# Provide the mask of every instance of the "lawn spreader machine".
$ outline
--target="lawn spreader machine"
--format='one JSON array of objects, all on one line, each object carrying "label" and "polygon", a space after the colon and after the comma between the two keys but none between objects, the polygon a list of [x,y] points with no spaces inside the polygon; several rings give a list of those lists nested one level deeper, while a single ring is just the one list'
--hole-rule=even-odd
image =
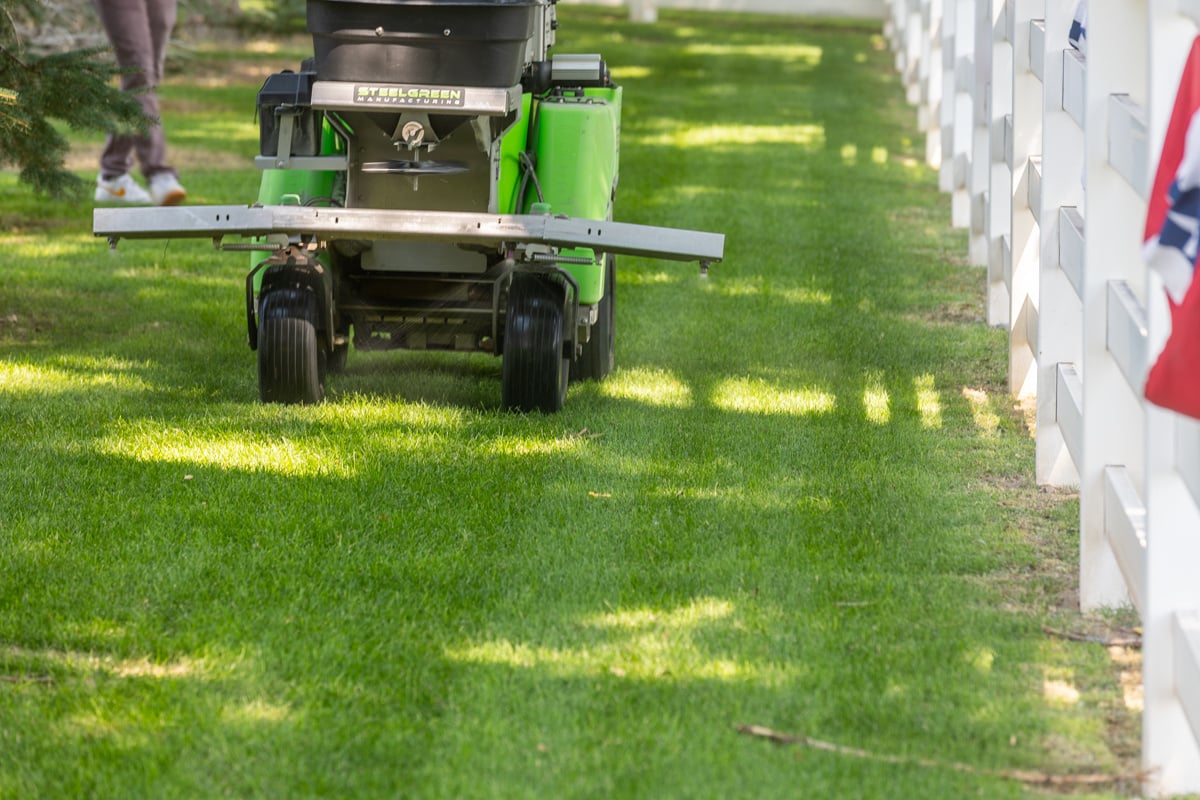
[{"label": "lawn spreader machine", "polygon": [[344,369],[351,342],[360,351],[400,348],[484,352],[501,357],[502,406],[513,410],[555,412],[562,407],[569,380],[602,380],[614,367],[615,256],[625,254],[700,263],[702,271],[723,257],[723,234],[614,222],[613,207],[618,180],[622,92],[599,54],[551,55],[557,25],[555,0],[308,0],[306,13],[315,53],[298,68],[269,76],[258,94],[261,189],[255,205],[95,209],[94,232],[115,246],[121,238],[210,237],[218,249],[253,251],[245,291],[249,345],[257,351],[259,392],[263,402],[314,403],[324,399],[327,375]]}]

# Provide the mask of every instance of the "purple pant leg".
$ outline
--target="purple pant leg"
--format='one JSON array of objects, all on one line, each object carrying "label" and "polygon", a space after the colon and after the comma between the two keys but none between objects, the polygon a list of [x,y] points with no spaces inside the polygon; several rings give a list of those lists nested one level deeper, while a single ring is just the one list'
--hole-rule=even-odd
[{"label": "purple pant leg", "polygon": [[145,134],[112,133],[108,136],[100,161],[101,176],[107,179],[129,172],[135,155],[146,178],[158,173],[175,171],[166,162],[166,141],[161,122],[155,89],[161,81],[170,35],[176,20],[176,0],[92,0],[113,47],[117,62],[122,67],[134,69],[121,77],[121,88],[125,90],[142,90],[136,96],[144,112],[153,122]]}]

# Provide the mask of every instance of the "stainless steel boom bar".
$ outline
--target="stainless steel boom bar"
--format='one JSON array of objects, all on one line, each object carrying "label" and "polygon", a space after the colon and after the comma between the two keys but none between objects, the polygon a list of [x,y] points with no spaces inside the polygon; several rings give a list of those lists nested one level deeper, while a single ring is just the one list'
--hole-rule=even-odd
[{"label": "stainless steel boom bar", "polygon": [[94,209],[93,234],[115,241],[124,238],[221,238],[225,236],[310,235],[322,239],[408,239],[495,245],[539,243],[561,247],[587,247],[602,252],[681,261],[717,262],[723,258],[724,234],[607,221],[603,222],[551,215],[497,215],[457,212],[326,208],[297,206],[242,206],[228,205]]}]

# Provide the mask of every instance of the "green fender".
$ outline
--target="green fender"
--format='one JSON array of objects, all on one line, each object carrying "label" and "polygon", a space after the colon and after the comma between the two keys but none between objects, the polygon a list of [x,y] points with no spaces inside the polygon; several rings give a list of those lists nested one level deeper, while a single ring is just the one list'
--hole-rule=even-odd
[{"label": "green fender", "polygon": [[[550,213],[600,221],[612,220],[612,204],[618,179],[621,97],[621,87],[585,89],[583,93],[541,98],[534,105],[530,139],[543,201],[548,204]],[[562,250],[562,255],[588,258],[592,264],[562,264],[579,285],[579,303],[586,305],[598,303],[604,293],[604,259],[588,248]],[[531,185],[524,194],[522,211],[529,214],[539,197]]]}]

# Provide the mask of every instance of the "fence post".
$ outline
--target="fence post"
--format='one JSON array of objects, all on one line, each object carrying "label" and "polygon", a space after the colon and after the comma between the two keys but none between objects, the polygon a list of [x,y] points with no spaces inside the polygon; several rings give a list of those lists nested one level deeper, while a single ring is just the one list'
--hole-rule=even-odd
[{"label": "fence post", "polygon": [[944,106],[948,106],[943,116],[943,160],[938,184],[951,193],[951,222],[955,227],[969,228],[971,219],[970,177],[974,127],[974,110],[972,92],[974,85],[973,53],[974,49],[974,0],[944,0],[944,56],[947,68],[943,81]]},{"label": "fence post", "polygon": [[1146,30],[1146,0],[1089,0],[1087,36],[1088,48],[1085,100],[1086,184],[1085,188],[1086,224],[1083,283],[1082,440],[1082,458],[1077,460],[1080,476],[1080,597],[1083,610],[1128,605],[1131,597],[1107,537],[1105,522],[1105,469],[1110,465],[1124,465],[1135,488],[1144,485],[1144,417],[1141,397],[1130,390],[1129,382],[1109,348],[1111,325],[1120,308],[1109,309],[1112,291],[1144,292],[1141,235],[1145,216],[1146,166],[1143,161],[1136,176],[1121,175],[1110,160],[1110,144],[1115,142],[1126,121],[1117,94],[1144,108],[1148,41],[1135,33]]},{"label": "fence post", "polygon": [[987,267],[987,322],[993,326],[1008,326],[1010,298],[1005,269],[1006,249],[1010,246],[1011,210],[1011,173],[1007,161],[1007,123],[1012,117],[1012,47],[1007,37],[1008,0],[981,0],[977,13],[976,65],[977,83],[976,116],[976,156],[982,176],[983,191],[977,194],[982,225],[975,246],[981,251],[979,263]]},{"label": "fence post", "polygon": [[[1080,122],[1071,117],[1079,99],[1066,96],[1067,88],[1076,89],[1075,80],[1068,81],[1068,64],[1073,71],[1080,62],[1067,43],[1076,0],[1045,0],[1043,43],[1043,129],[1041,161],[1029,161],[1027,181],[1041,188],[1036,197],[1030,196],[1031,205],[1036,204],[1040,230],[1039,287],[1039,324],[1037,344],[1037,391],[1035,477],[1039,485],[1074,486],[1079,482],[1076,466],[1068,439],[1078,410],[1070,391],[1077,388],[1077,372],[1082,353],[1082,308],[1077,287],[1083,261],[1083,134]],[[1059,397],[1060,385],[1066,396]]]},{"label": "fence post", "polygon": [[1017,397],[1026,398],[1036,395],[1037,377],[1036,350],[1041,319],[1038,288],[1039,240],[1038,216],[1041,193],[1040,168],[1032,162],[1041,158],[1043,101],[1041,80],[1044,61],[1044,0],[1009,0],[1008,36],[1012,52],[1012,111],[1006,126],[1007,165],[1011,173],[1010,217],[1011,231],[1003,266],[1009,291],[1010,348],[1009,365],[1009,390]]},{"label": "fence post", "polygon": [[918,120],[919,128],[925,135],[925,161],[930,167],[940,168],[942,161],[941,121],[943,98],[942,18],[943,0],[921,0],[921,27],[925,35],[925,46],[922,51],[922,79],[924,88]]},{"label": "fence post", "polygon": [[977,0],[973,5],[973,22],[970,34],[973,38],[970,81],[971,119],[969,170],[967,184],[970,206],[968,249],[968,264],[987,267],[989,263],[989,240],[987,234],[989,210],[989,183],[991,172],[990,118],[993,106],[994,13],[999,0]]}]

